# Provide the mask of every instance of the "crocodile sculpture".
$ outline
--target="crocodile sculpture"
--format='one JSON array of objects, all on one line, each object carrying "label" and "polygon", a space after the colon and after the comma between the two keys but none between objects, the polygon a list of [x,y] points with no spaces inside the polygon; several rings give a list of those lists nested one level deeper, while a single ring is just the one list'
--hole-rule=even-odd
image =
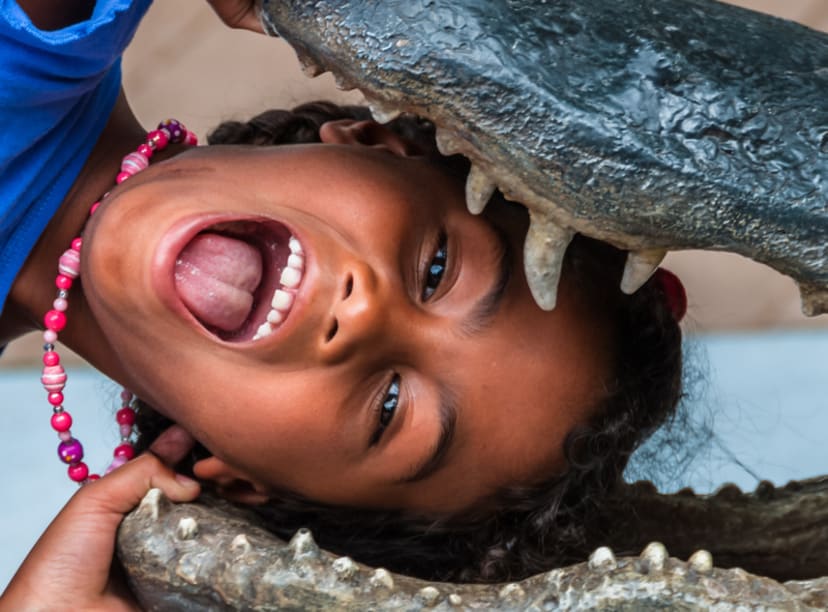
[{"label": "crocodile sculpture", "polygon": [[[481,212],[495,188],[528,207],[532,221],[525,248],[526,277],[541,308],[554,308],[559,266],[571,236],[577,231],[630,250],[621,288],[630,293],[643,283],[669,249],[703,248],[737,252],[794,277],[800,288],[806,315],[828,311],[828,36],[795,24],[708,0],[304,0],[259,0],[267,31],[290,42],[310,76],[329,70],[343,89],[360,88],[380,121],[406,111],[430,118],[438,127],[438,145],[445,154],[463,153],[473,162],[465,190],[471,212]],[[623,487],[605,509],[617,530],[587,561],[514,583],[495,585],[433,584],[364,566],[319,550],[310,533],[301,529],[288,544],[252,524],[242,513],[214,500],[172,507],[154,490],[123,524],[117,545],[133,587],[146,609],[558,609],[727,608],[739,604],[787,609],[828,609],[828,510],[828,477],[776,488],[764,482],[752,495],[727,485],[714,496],[696,496],[690,490],[663,496],[644,484]],[[662,542],[688,561],[671,558]]]}]

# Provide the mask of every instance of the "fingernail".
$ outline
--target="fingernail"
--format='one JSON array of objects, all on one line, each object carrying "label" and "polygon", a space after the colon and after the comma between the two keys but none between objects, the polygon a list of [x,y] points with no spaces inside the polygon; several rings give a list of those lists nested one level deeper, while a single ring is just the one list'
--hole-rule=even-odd
[{"label": "fingernail", "polygon": [[191,487],[198,486],[199,483],[193,479],[186,476],[182,474],[176,473],[175,476],[176,481],[183,486],[187,487]]}]

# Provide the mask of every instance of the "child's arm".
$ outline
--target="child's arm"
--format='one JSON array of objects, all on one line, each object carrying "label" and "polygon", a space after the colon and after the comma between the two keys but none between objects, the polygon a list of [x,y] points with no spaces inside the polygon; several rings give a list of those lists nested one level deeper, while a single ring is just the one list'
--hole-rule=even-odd
[{"label": "child's arm", "polygon": [[135,507],[150,488],[160,488],[172,501],[192,501],[199,493],[199,484],[173,472],[166,464],[174,464],[188,452],[193,441],[180,427],[174,426],[168,430],[152,445],[151,450],[98,481],[85,485],[74,495],[34,546],[0,599],[0,611],[48,611],[68,608],[88,611],[99,610],[113,611],[139,609],[122,583],[111,576],[117,529],[124,515]]}]

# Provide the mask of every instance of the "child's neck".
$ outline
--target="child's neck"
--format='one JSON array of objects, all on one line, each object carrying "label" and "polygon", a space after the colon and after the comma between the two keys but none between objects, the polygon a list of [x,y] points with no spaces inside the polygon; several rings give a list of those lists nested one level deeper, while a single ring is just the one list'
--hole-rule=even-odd
[{"label": "child's neck", "polygon": [[[102,133],[72,188],[44,231],[14,282],[0,321],[0,346],[27,332],[43,329],[42,317],[51,307],[55,291],[53,283],[58,259],[74,238],[79,235],[88,217],[90,206],[115,184],[115,177],[119,171],[122,157],[133,150],[146,134],[136,119],[122,92]],[[83,296],[82,279],[71,291],[68,324],[59,336],[62,342],[95,364],[113,363],[111,348],[102,333]],[[118,372],[106,372],[114,376]]]}]

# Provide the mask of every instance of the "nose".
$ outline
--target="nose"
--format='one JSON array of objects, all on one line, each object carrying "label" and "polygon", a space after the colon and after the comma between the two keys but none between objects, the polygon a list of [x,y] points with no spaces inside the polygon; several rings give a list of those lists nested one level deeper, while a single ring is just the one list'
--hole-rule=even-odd
[{"label": "nose", "polygon": [[325,358],[330,362],[337,362],[347,357],[355,351],[377,339],[382,331],[386,308],[383,307],[377,275],[370,266],[362,262],[356,262],[349,265],[337,289],[338,293],[332,309],[332,315],[327,322],[327,326],[323,331],[324,336],[322,345]]}]

